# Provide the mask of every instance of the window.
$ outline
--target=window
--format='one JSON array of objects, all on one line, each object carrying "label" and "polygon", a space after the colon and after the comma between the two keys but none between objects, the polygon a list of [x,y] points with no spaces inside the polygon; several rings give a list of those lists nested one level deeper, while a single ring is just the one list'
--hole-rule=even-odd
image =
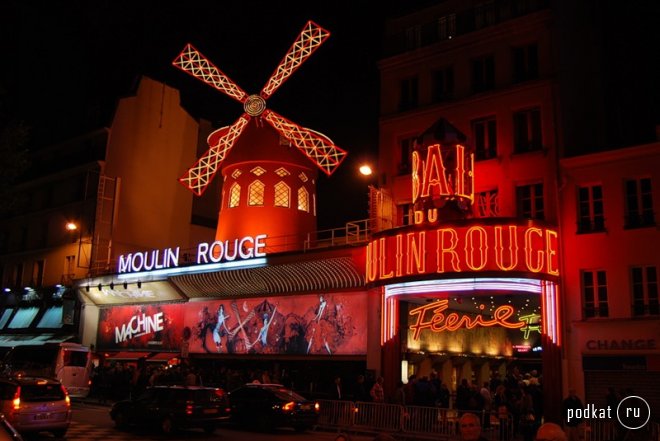
[{"label": "window", "polygon": [[44,271],[44,267],[45,263],[44,260],[39,260],[34,262],[33,269],[32,282],[34,286],[39,287],[43,286]]},{"label": "window", "polygon": [[497,144],[496,121],[495,117],[490,117],[472,121],[472,129],[475,148],[475,156],[476,160],[482,160],[495,158],[497,155]]},{"label": "window", "polygon": [[417,48],[421,46],[421,27],[418,25],[409,27],[405,31],[405,49],[413,49]]},{"label": "window", "polygon": [[67,255],[69,256],[65,256],[64,267],[64,275],[68,278],[66,279],[71,280],[73,279],[75,275],[76,259],[75,255]]},{"label": "window", "polygon": [[412,77],[401,80],[400,85],[400,95],[399,110],[403,111],[408,110],[414,108],[418,105],[418,77]]},{"label": "window", "polygon": [[448,67],[443,69],[437,70],[433,73],[433,86],[432,97],[434,102],[442,102],[452,98],[454,91],[454,73],[452,67]]},{"label": "window", "polygon": [[281,207],[288,208],[290,205],[290,187],[283,182],[279,182],[275,184],[275,192],[274,205],[277,207]]},{"label": "window", "polygon": [[403,204],[398,206],[398,216],[401,221],[401,226],[411,225],[414,223],[413,214],[413,209],[412,204]]},{"label": "window", "polygon": [[655,225],[652,201],[652,191],[650,178],[642,178],[638,179],[629,179],[625,181],[625,228],[631,228],[646,227]]},{"label": "window", "polygon": [[475,29],[479,29],[496,24],[497,22],[497,6],[495,0],[489,0],[475,5],[475,10],[474,14],[475,20]]},{"label": "window", "polygon": [[230,189],[229,208],[239,207],[238,206],[240,202],[240,194],[241,188],[239,184],[238,183],[234,183],[231,187]]},{"label": "window", "polygon": [[476,194],[475,213],[475,217],[481,218],[492,217],[499,217],[498,191],[499,190],[495,189],[482,192]]},{"label": "window", "polygon": [[536,44],[522,47],[516,47],[512,49],[513,67],[513,82],[517,83],[538,78],[538,49]]},{"label": "window", "polygon": [[514,152],[521,153],[531,151],[541,150],[542,146],[541,117],[541,113],[539,108],[534,108],[521,111],[515,112],[513,116],[514,130]]},{"label": "window", "polygon": [[608,317],[608,309],[606,271],[599,270],[597,271],[582,271],[583,312],[585,318],[602,317]]},{"label": "window", "polygon": [[248,190],[248,206],[264,206],[264,197],[265,187],[264,183],[258,180],[255,180],[249,185]]},{"label": "window", "polygon": [[603,208],[603,193],[601,184],[600,185],[584,186],[578,189],[578,234],[582,233],[601,232],[605,230]]},{"label": "window", "polygon": [[14,268],[13,286],[18,287],[22,286],[23,282],[23,277],[24,267],[23,263],[17,263]]},{"label": "window", "polygon": [[415,145],[416,137],[410,137],[400,140],[400,147],[401,157],[399,167],[399,174],[406,174],[411,172],[412,154]]},{"label": "window", "polygon": [[518,216],[526,218],[544,220],[544,209],[543,188],[543,184],[531,184],[517,187],[517,206]]},{"label": "window", "polygon": [[494,58],[492,55],[472,60],[472,90],[476,93],[482,92],[494,89],[495,85],[495,75]]},{"label": "window", "polygon": [[309,212],[309,195],[307,191],[304,187],[300,187],[298,190],[298,210],[302,211]]},{"label": "window", "polygon": [[631,268],[632,299],[633,301],[633,315],[637,316],[648,315],[659,315],[660,313],[658,290],[657,267],[653,266],[639,266]]},{"label": "window", "polygon": [[456,34],[456,14],[452,13],[442,17],[438,18],[438,40],[444,40],[453,38]]}]

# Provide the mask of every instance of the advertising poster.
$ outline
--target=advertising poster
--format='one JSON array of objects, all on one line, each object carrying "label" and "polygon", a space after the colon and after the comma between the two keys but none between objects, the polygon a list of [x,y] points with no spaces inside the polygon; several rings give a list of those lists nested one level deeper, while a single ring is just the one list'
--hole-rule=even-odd
[{"label": "advertising poster", "polygon": [[191,353],[270,354],[325,355],[352,355],[365,354],[367,345],[366,297],[363,293],[328,294],[241,299],[188,303],[185,314],[185,325],[192,330],[189,348]]},{"label": "advertising poster", "polygon": [[367,298],[365,292],[353,293],[343,293],[204,301],[174,304],[118,306],[101,309],[97,344],[100,350],[129,350],[178,351],[185,345],[189,353],[246,354],[338,355],[365,355],[367,348]]},{"label": "advertising poster", "polygon": [[97,344],[100,350],[128,349],[161,351],[159,350],[180,350],[183,333],[183,314],[185,304],[157,304],[152,305],[118,306],[103,309],[100,311]]}]

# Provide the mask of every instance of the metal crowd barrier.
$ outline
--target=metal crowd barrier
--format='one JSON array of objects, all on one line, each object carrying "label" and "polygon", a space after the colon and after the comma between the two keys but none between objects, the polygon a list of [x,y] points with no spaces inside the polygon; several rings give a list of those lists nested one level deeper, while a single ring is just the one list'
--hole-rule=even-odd
[{"label": "metal crowd barrier", "polygon": [[602,420],[592,420],[582,426],[583,432],[582,440],[587,441],[628,441],[626,440],[660,441],[660,423],[656,422],[649,422],[643,428],[633,430],[625,428],[616,421]]},{"label": "metal crowd barrier", "polygon": [[[320,410],[318,426],[329,429],[335,429],[345,431],[368,432],[386,432],[399,433],[420,438],[428,437],[432,439],[458,439],[458,425],[459,412],[453,409],[419,406],[405,406],[383,403],[324,400],[319,400]],[[495,413],[484,412],[479,415],[483,421],[489,417],[488,424],[482,424],[482,436],[491,441],[510,441],[513,437],[513,421],[511,416],[499,419]]]}]

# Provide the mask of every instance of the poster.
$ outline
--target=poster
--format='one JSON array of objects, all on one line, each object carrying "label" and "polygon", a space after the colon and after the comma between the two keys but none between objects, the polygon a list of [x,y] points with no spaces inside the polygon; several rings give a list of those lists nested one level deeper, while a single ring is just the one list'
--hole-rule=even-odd
[{"label": "poster", "polygon": [[242,354],[342,355],[365,355],[367,346],[367,298],[364,292],[352,293],[342,293],[233,299],[154,305],[116,306],[101,310],[97,343],[100,350],[128,349],[180,351],[185,341],[189,353]]}]

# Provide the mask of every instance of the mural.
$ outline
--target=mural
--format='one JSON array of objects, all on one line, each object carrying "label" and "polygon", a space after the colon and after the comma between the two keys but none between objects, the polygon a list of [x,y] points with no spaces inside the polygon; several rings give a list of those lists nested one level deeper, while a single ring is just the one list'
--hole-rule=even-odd
[{"label": "mural", "polygon": [[332,355],[366,355],[367,340],[366,293],[339,293],[311,295],[223,300],[174,304],[110,307],[101,311],[97,344],[102,350],[127,349],[180,350],[182,344],[186,345],[190,353]]},{"label": "mural", "polygon": [[191,303],[186,311],[185,324],[193,323],[190,344],[190,352],[251,354],[366,354],[366,296],[359,294],[321,294],[316,296],[282,297],[243,299]]}]

